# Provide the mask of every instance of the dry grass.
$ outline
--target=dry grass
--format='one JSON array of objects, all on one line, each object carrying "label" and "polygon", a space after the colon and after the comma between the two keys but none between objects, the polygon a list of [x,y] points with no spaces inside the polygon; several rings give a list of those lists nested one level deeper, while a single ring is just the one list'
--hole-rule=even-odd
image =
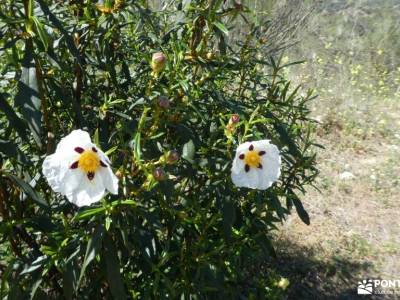
[{"label": "dry grass", "polygon": [[[291,216],[283,225],[277,237],[279,251],[285,255],[294,257],[300,251],[307,253],[306,258],[312,262],[307,265],[311,282],[319,279],[319,286],[313,291],[318,293],[326,289],[330,290],[339,281],[339,286],[335,288],[336,296],[354,295],[357,280],[368,278],[398,279],[400,272],[400,236],[398,232],[400,225],[400,212],[397,208],[400,194],[400,187],[399,183],[400,167],[398,160],[400,153],[399,139],[395,140],[374,136],[366,139],[360,139],[342,129],[335,128],[334,132],[320,136],[320,142],[327,148],[320,153],[320,175],[318,185],[322,192],[311,190],[303,197],[305,206],[310,214],[312,222],[310,226],[304,225],[296,215]],[[351,179],[339,179],[342,172],[351,172],[355,177]],[[292,246],[287,248],[288,240]],[[304,287],[295,285],[294,289]],[[319,270],[314,268],[317,263]],[[299,271],[294,269],[293,274]]]},{"label": "dry grass", "polygon": [[[288,54],[290,59],[307,56],[308,62],[287,74],[295,81],[316,87],[320,96],[314,104],[313,111],[314,117],[321,122],[318,131],[318,142],[326,147],[319,151],[319,167],[321,171],[318,182],[321,193],[311,188],[303,198],[303,202],[311,217],[311,225],[306,227],[294,213],[282,226],[276,237],[279,253],[278,266],[291,282],[289,299],[356,299],[356,287],[359,280],[370,278],[400,279],[400,212],[399,208],[400,192],[400,61],[395,54],[398,49],[391,41],[391,37],[375,34],[383,28],[375,28],[376,18],[384,18],[383,24],[395,30],[387,31],[392,37],[400,34],[397,24],[400,8],[395,5],[392,10],[386,6],[368,6],[367,1],[355,1],[345,7],[331,11],[320,10],[311,23],[309,30],[304,33],[304,43]],[[346,31],[346,27],[356,28],[360,25],[364,29],[359,32],[355,29],[351,34]],[[346,171],[350,178],[342,178]]]}]

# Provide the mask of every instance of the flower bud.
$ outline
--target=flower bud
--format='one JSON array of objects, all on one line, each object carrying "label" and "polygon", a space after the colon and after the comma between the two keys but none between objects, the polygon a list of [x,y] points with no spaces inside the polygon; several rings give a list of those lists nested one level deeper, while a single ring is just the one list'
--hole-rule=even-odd
[{"label": "flower bud", "polygon": [[165,96],[160,96],[158,99],[158,104],[161,108],[166,109],[168,109],[170,107],[170,103],[169,99]]},{"label": "flower bud", "polygon": [[234,124],[238,123],[240,120],[240,116],[237,114],[233,114],[230,119],[229,123]]},{"label": "flower bud", "polygon": [[153,174],[152,174],[153,176],[156,181],[162,181],[166,179],[166,174],[164,170],[165,169],[163,169],[159,167],[158,167],[153,170]]},{"label": "flower bud", "polygon": [[225,135],[229,138],[231,138],[236,128],[236,124],[240,121],[240,116],[237,114],[232,114],[230,118],[228,123],[225,128]]},{"label": "flower bud", "polygon": [[180,159],[180,155],[179,155],[178,151],[174,150],[172,150],[168,152],[167,157],[167,162],[170,164],[172,164],[176,162]]},{"label": "flower bud", "polygon": [[115,174],[118,179],[122,179],[123,178],[123,174],[119,169]]},{"label": "flower bud", "polygon": [[235,1],[234,4],[235,9],[238,10],[243,10],[243,3],[242,5],[241,1]]},{"label": "flower bud", "polygon": [[154,73],[157,74],[161,72],[165,67],[166,63],[166,56],[161,52],[156,52],[158,53],[154,53],[152,57],[151,67],[152,67]]}]

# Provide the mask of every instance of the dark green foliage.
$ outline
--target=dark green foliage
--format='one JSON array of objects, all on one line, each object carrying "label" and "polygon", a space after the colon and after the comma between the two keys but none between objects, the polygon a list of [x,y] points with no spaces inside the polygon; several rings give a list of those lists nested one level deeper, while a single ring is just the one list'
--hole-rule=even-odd
[{"label": "dark green foliage", "polygon": [[[305,192],[305,186],[312,183],[317,173],[313,151],[312,128],[307,102],[313,98],[311,91],[301,96],[298,88],[292,88],[281,72],[280,60],[268,53],[268,37],[262,34],[268,21],[260,24],[251,22],[252,14],[243,6],[226,1],[176,1],[162,9],[153,8],[145,1],[105,1],[103,5],[82,1],[11,1],[0,5],[1,57],[2,74],[12,74],[1,81],[0,114],[0,182],[1,246],[8,254],[1,258],[2,280],[0,295],[15,299],[100,299],[104,298],[173,299],[249,299],[278,298],[282,291],[277,285],[278,277],[275,272],[261,267],[265,257],[276,255],[268,235],[294,206],[302,220],[309,225],[309,217],[296,194]],[[108,152],[120,181],[119,196],[108,195],[100,203],[79,209],[52,191],[41,174],[41,165],[46,154],[54,153],[57,142],[75,128],[87,129],[99,147]],[[230,180],[230,168],[236,147],[241,142],[268,138],[281,149],[282,173],[279,181],[266,191],[237,189]],[[151,69],[151,59],[154,52],[163,52],[168,59],[165,68],[156,74]],[[240,115],[240,122],[233,127],[227,126],[232,113]],[[167,178],[154,178],[154,168],[161,168]],[[175,150],[181,155],[178,161],[169,160],[169,154]],[[168,105],[159,106],[159,96],[168,97]],[[240,18],[242,33],[233,34]]]}]

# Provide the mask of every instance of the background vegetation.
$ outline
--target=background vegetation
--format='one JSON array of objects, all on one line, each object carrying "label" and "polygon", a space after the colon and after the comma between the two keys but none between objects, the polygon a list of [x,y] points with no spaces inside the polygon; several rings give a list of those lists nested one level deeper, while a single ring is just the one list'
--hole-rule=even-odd
[{"label": "background vegetation", "polygon": [[303,226],[297,217],[292,217],[284,224],[276,238],[279,261],[276,267],[291,278],[290,299],[314,299],[323,294],[325,298],[340,299],[353,299],[357,297],[355,288],[358,280],[368,278],[397,279],[400,272],[400,241],[397,229],[399,225],[399,213],[396,208],[400,194],[400,166],[398,162],[400,147],[400,58],[399,54],[400,48],[400,5],[398,1],[378,1],[356,0],[352,1],[322,1],[304,5],[313,11],[307,27],[300,31],[297,38],[300,42],[286,52],[286,60],[307,59],[306,63],[292,67],[287,74],[290,79],[316,88],[317,100],[311,103],[312,115],[320,123],[317,130],[318,142],[326,147],[319,152],[318,166],[321,171],[317,184],[322,193],[310,189],[304,200],[312,221],[311,227]]}]

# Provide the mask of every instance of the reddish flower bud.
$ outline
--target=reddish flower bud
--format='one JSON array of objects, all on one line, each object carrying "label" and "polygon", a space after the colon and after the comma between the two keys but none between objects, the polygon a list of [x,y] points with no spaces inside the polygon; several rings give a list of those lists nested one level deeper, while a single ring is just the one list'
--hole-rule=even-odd
[{"label": "reddish flower bud", "polygon": [[241,2],[241,1],[235,1],[234,4],[235,9],[240,10],[244,9],[243,8],[243,6]]},{"label": "reddish flower bud", "polygon": [[173,150],[169,151],[169,152],[167,156],[167,162],[170,164],[172,164],[176,162],[180,159],[180,155],[177,150]]},{"label": "reddish flower bud", "polygon": [[154,73],[156,74],[160,72],[164,69],[166,62],[166,56],[161,52],[156,52],[158,53],[154,53],[152,57],[151,67],[152,67]]},{"label": "reddish flower bud", "polygon": [[230,119],[230,123],[235,124],[239,122],[240,120],[240,116],[237,114],[233,114]]},{"label": "reddish flower bud", "polygon": [[158,104],[161,108],[166,109],[168,109],[170,107],[170,103],[169,99],[165,96],[160,96],[158,99]]},{"label": "reddish flower bud", "polygon": [[152,61],[156,63],[162,63],[166,61],[166,57],[165,56],[162,52],[156,52],[158,53],[154,53],[152,57]]},{"label": "reddish flower bud", "polygon": [[153,170],[153,176],[156,181],[161,181],[166,179],[166,174],[164,170],[165,169],[163,169],[159,167],[158,167]]}]

